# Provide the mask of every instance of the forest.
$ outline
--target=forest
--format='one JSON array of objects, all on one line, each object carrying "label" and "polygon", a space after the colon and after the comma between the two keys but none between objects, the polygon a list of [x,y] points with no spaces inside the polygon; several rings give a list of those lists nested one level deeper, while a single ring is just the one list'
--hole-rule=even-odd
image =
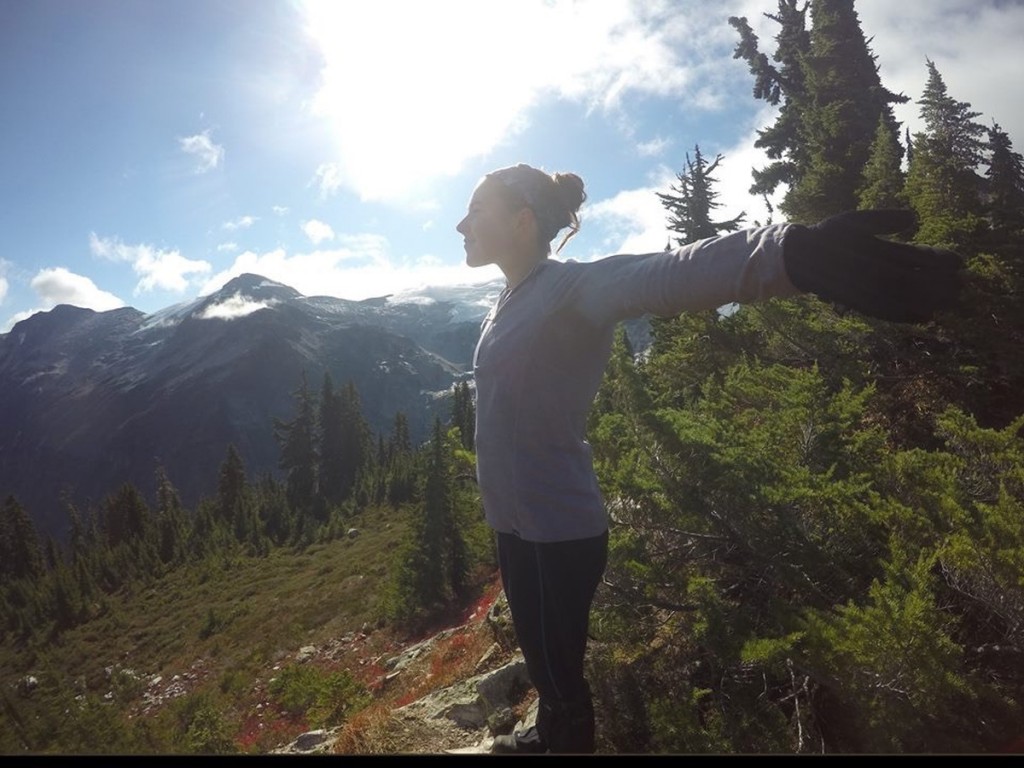
[{"label": "forest", "polygon": [[[609,564],[594,606],[588,664],[605,750],[623,753],[989,753],[1021,750],[1024,738],[1024,316],[1024,160],[1000,125],[949,93],[937,65],[927,60],[926,87],[915,99],[924,130],[903,132],[891,108],[911,98],[887,90],[851,2],[778,0],[774,48],[766,51],[745,18],[729,19],[737,38],[735,57],[749,64],[753,98],[778,107],[776,119],[756,140],[771,162],[753,173],[751,196],[781,195],[779,220],[811,224],[848,209],[913,209],[918,225],[903,240],[959,251],[967,261],[960,305],[924,324],[876,321],[808,295],[651,321],[651,345],[635,351],[622,331],[591,415],[588,433],[611,519]],[[452,394],[451,415],[423,446],[411,446],[402,413],[388,435],[371,435],[360,413],[359,392],[326,379],[316,388],[304,379],[296,385],[294,416],[272,424],[280,446],[280,477],[250,477],[233,447],[217,469],[217,494],[184,510],[169,477],[160,475],[158,498],[149,501],[127,484],[92,509],[68,508],[68,546],[38,538],[26,511],[10,496],[0,509],[0,647],[6,648],[0,701],[0,753],[75,749],[73,716],[45,717],[18,696],[13,684],[50,645],[104,613],[113,597],[181,571],[338,541],[370,509],[405,519],[375,611],[381,622],[416,628],[447,607],[472,598],[495,569],[493,545],[483,522],[474,477],[472,388],[462,382]],[[715,171],[727,157],[706,157],[694,136],[675,185],[660,197],[678,245],[746,227],[745,216],[719,221]],[[112,749],[142,750],[124,734]],[[47,736],[31,724],[33,717],[48,722]],[[56,694],[48,706],[67,706]]]}]

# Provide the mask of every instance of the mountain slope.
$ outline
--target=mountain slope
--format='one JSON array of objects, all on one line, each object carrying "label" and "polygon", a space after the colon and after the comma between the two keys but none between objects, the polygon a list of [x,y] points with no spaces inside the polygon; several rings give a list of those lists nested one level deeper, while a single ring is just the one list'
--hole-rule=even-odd
[{"label": "mountain slope", "polygon": [[290,287],[248,273],[229,282],[218,293],[147,315],[129,307],[102,313],[63,305],[18,323],[0,342],[0,496],[14,495],[35,520],[40,533],[64,539],[66,523],[62,494],[81,507],[99,503],[122,483],[131,482],[151,499],[156,469],[163,466],[188,507],[215,490],[217,471],[230,443],[238,449],[250,476],[277,471],[278,449],[272,429],[273,418],[291,419],[295,394],[304,373],[311,391],[318,393],[326,371],[337,388],[353,381],[372,431],[387,434],[397,411],[407,414],[412,439],[425,439],[436,415],[447,417],[447,394],[454,382],[467,375],[480,322],[496,286],[467,287],[460,296],[387,297],[358,302],[326,297],[305,297]]}]

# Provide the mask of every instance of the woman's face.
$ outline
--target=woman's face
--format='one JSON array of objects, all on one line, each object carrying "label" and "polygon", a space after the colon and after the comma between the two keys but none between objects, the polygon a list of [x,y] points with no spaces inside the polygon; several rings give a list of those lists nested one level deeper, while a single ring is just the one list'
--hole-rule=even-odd
[{"label": "woman's face", "polygon": [[529,209],[525,208],[518,212],[511,212],[498,186],[499,182],[485,178],[477,187],[470,201],[467,214],[457,226],[457,231],[463,235],[467,266],[474,267],[496,264],[506,272],[524,258],[524,246],[529,243],[527,229]]}]

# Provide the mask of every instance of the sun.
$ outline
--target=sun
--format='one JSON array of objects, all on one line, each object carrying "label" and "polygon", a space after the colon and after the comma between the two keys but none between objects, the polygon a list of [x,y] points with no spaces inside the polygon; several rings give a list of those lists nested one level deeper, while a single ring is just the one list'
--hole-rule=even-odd
[{"label": "sun", "polygon": [[522,47],[537,36],[529,33],[544,5],[518,0],[514,3],[482,3],[474,0],[342,2],[330,0],[307,0],[302,5],[309,35],[322,54],[324,64],[313,106],[314,113],[329,121],[340,182],[368,201],[408,196],[432,179],[456,173],[469,158],[487,153],[521,123],[523,113],[535,96],[538,84],[523,62],[530,56]]}]

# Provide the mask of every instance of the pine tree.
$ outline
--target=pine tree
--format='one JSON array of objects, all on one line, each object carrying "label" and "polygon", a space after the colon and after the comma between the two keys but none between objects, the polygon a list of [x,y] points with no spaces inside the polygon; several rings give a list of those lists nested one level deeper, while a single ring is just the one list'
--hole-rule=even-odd
[{"label": "pine tree", "polygon": [[712,188],[716,181],[712,175],[723,158],[719,154],[709,165],[702,154],[699,145],[695,145],[693,160],[687,152],[685,161],[686,167],[677,174],[677,183],[673,184],[670,193],[656,193],[668,213],[668,224],[670,229],[678,234],[676,241],[678,245],[684,245],[715,236],[723,232],[733,232],[738,230],[745,218],[745,212],[731,219],[722,221],[712,221],[713,212],[722,205],[716,201],[720,194]]},{"label": "pine tree", "polygon": [[407,455],[411,452],[412,448],[411,440],[407,415],[400,411],[395,414],[392,427],[392,430],[387,443],[387,457],[389,461],[393,459],[397,456],[403,456]]},{"label": "pine tree", "polygon": [[116,492],[108,496],[104,509],[103,528],[106,544],[113,549],[121,544],[137,542],[142,539],[148,526],[150,514],[147,505],[138,490],[131,483],[124,483]]},{"label": "pine tree", "polygon": [[61,500],[68,517],[68,546],[71,562],[77,562],[87,556],[88,549],[92,543],[90,539],[90,529],[76,505],[71,500],[69,494],[64,493]]},{"label": "pine tree", "polygon": [[416,492],[416,469],[414,463],[407,416],[399,411],[395,416],[391,433],[388,438],[385,449],[386,461],[383,467],[387,477],[387,502],[394,506],[412,500]]},{"label": "pine tree", "polygon": [[865,168],[863,184],[858,193],[858,208],[866,209],[907,208],[907,203],[904,195],[905,175],[902,168],[903,150],[898,141],[896,134],[883,116],[878,123],[868,162]]},{"label": "pine tree", "polygon": [[864,185],[864,175],[879,124],[897,141],[898,129],[890,104],[907,102],[907,97],[895,95],[882,86],[875,59],[863,34],[852,0],[811,0],[812,26],[809,51],[803,60],[807,106],[803,111],[803,136],[808,146],[808,163],[785,197],[781,208],[791,220],[813,222],[839,212],[857,208],[858,192]]},{"label": "pine tree", "polygon": [[335,392],[332,379],[329,372],[325,372],[321,390],[318,428],[319,440],[319,491],[329,507],[341,503],[345,496],[344,460],[343,455],[345,438],[343,433],[344,427],[339,394]]},{"label": "pine tree", "polygon": [[161,561],[166,564],[178,562],[184,556],[184,544],[186,537],[186,521],[179,495],[168,477],[165,468],[161,466],[157,471],[157,509],[158,551]]},{"label": "pine tree", "polygon": [[308,515],[314,511],[317,494],[317,468],[319,461],[317,454],[315,437],[316,421],[316,407],[309,388],[305,371],[303,371],[299,388],[295,392],[296,414],[290,422],[275,418],[273,423],[275,434],[281,449],[278,467],[286,473],[286,490],[289,503],[297,514]]},{"label": "pine tree", "polygon": [[974,119],[980,114],[971,110],[970,103],[956,101],[949,95],[945,83],[934,62],[927,60],[929,78],[922,97],[918,102],[926,130],[915,135],[913,160],[908,167],[906,190],[907,196],[919,219],[918,241],[959,250],[967,249],[977,238],[983,226],[980,181],[976,169],[983,160],[983,143],[981,137],[986,129]]},{"label": "pine tree", "polygon": [[42,547],[37,531],[26,511],[13,496],[8,496],[0,510],[0,579],[34,579],[42,576],[45,570]]},{"label": "pine tree", "polygon": [[348,498],[352,493],[358,478],[365,469],[371,454],[371,434],[363,413],[361,399],[353,381],[349,380],[340,394],[339,403],[340,437],[338,464],[341,498]]},{"label": "pine tree", "polygon": [[220,521],[232,530],[237,541],[244,542],[259,538],[260,532],[248,484],[244,463],[237,449],[233,444],[229,444],[224,461],[220,467],[217,496],[217,507]]},{"label": "pine tree", "polygon": [[455,384],[453,388],[453,398],[451,422],[459,431],[461,445],[468,451],[474,450],[475,428],[475,411],[472,391],[467,381],[463,380]]},{"label": "pine tree", "polygon": [[[1020,240],[1024,233],[1024,157],[1014,151],[1010,137],[994,122],[988,133],[988,147],[990,154],[986,175],[988,179],[988,215],[993,236],[996,242],[1002,244]],[[1018,269],[1024,267],[1018,258]]]},{"label": "pine tree", "polygon": [[421,575],[421,596],[426,604],[442,603],[447,595],[445,567],[447,544],[451,534],[452,487],[446,448],[445,436],[440,419],[435,419],[433,438],[428,448],[422,505],[421,524],[418,536],[425,566]]},{"label": "pine tree", "polygon": [[289,504],[285,487],[268,472],[262,475],[256,485],[257,506],[263,530],[270,541],[277,545],[281,545],[290,540],[294,536],[296,525],[295,514]]},{"label": "pine tree", "polygon": [[771,162],[767,168],[753,171],[754,183],[750,190],[751,194],[768,197],[780,184],[791,185],[802,173],[808,161],[805,142],[803,138],[802,112],[806,99],[802,61],[810,46],[810,38],[806,26],[806,7],[798,8],[799,0],[779,0],[777,14],[763,14],[780,25],[776,50],[772,58],[778,66],[772,65],[766,55],[758,50],[758,41],[745,17],[730,17],[729,22],[739,33],[741,39],[734,52],[734,57],[746,60],[755,79],[753,97],[774,106],[781,104],[776,122],[768,128],[760,131],[754,147],[764,149]]},{"label": "pine tree", "polygon": [[805,14],[808,5],[798,9],[795,0],[780,0],[778,16],[768,16],[782,25],[775,60],[783,66],[777,69],[770,66],[765,55],[757,53],[757,41],[744,18],[729,21],[742,34],[734,56],[746,58],[756,79],[755,96],[775,104],[785,96],[776,124],[760,134],[755,145],[765,150],[774,163],[762,172],[756,172],[752,194],[770,194],[782,183],[789,186],[780,207],[790,221],[813,222],[839,212],[857,207],[859,190],[865,185],[863,176],[880,119],[895,141],[898,129],[890,104],[906,102],[906,97],[894,94],[882,86],[873,54],[869,50],[851,0],[810,0],[812,28],[807,33]]}]

